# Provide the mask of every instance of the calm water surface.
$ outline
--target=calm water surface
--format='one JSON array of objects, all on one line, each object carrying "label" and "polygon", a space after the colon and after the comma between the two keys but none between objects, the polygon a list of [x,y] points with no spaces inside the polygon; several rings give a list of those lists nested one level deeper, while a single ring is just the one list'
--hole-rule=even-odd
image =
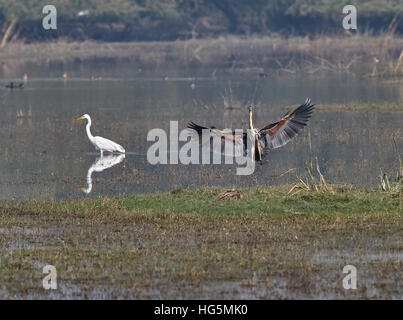
[{"label": "calm water surface", "polygon": [[[255,125],[260,127],[281,117],[289,107],[302,103],[309,95],[316,104],[332,103],[402,101],[403,89],[400,85],[391,85],[370,79],[366,80],[353,75],[303,76],[269,74],[268,78],[258,79],[255,72],[232,73],[224,70],[186,69],[176,66],[159,66],[152,70],[144,70],[135,64],[125,63],[99,63],[75,64],[68,67],[59,65],[43,67],[34,65],[1,74],[0,105],[2,111],[0,119],[0,199],[44,199],[90,197],[165,191],[176,187],[276,185],[295,181],[293,174],[278,176],[294,167],[303,176],[305,160],[310,156],[308,133],[310,132],[313,156],[318,158],[321,169],[328,182],[369,186],[378,185],[380,170],[391,174],[396,172],[398,164],[391,137],[401,131],[403,113],[369,111],[364,112],[316,111],[307,128],[295,139],[285,146],[270,153],[263,166],[258,166],[252,176],[236,176],[236,165],[152,165],[147,162],[146,153],[151,144],[146,138],[149,129],[160,128],[169,131],[169,120],[179,120],[179,129],[185,128],[188,121],[219,127],[247,128],[247,104],[255,104]],[[128,153],[123,157],[108,157],[100,160],[85,134],[85,121],[74,123],[73,119],[85,113],[90,114],[93,120],[92,133],[109,138],[124,146]],[[3,88],[7,82],[20,80],[23,73],[30,75],[24,90],[10,90]],[[65,71],[69,77],[65,82],[61,76]],[[398,139],[400,149],[403,143]]]}]

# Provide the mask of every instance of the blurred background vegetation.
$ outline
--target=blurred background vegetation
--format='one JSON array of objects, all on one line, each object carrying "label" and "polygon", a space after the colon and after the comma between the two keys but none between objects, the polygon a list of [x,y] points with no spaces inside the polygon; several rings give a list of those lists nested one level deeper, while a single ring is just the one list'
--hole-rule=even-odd
[{"label": "blurred background vegetation", "polygon": [[350,3],[357,7],[358,15],[358,32],[367,32],[377,34],[384,32],[403,33],[402,15],[403,9],[403,0],[255,0],[251,1],[239,0],[68,0],[54,0],[50,3],[56,6],[58,15],[58,30],[45,31],[42,27],[42,8],[50,1],[30,0],[0,0],[0,37],[2,44],[18,40],[28,42],[63,38],[69,40],[80,41],[89,39],[107,41],[169,41],[181,39],[208,38],[224,35],[255,35],[306,36],[341,34],[345,32],[342,26],[342,7]]}]

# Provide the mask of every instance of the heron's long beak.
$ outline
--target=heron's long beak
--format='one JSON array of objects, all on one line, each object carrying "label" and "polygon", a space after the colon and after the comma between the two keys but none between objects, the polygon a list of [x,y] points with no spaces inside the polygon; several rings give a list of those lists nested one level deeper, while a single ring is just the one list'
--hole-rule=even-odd
[{"label": "heron's long beak", "polygon": [[78,121],[83,119],[85,118],[81,116],[81,117],[76,118],[75,121]]}]

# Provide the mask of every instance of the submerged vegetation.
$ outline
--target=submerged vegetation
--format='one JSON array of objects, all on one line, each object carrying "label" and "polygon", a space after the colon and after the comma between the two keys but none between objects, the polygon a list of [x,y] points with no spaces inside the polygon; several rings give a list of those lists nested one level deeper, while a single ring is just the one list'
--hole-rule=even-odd
[{"label": "submerged vegetation", "polygon": [[[305,190],[293,195],[288,194],[291,186],[276,187],[257,187],[229,191],[241,193],[242,197],[220,197],[226,189],[206,188],[194,190],[178,189],[169,193],[93,199],[45,202],[31,201],[19,203],[0,201],[1,283],[0,298],[246,298],[328,298],[332,297],[357,298],[402,298],[398,284],[403,281],[399,259],[402,204],[401,193],[388,193],[345,186],[332,186],[332,191],[313,192]],[[342,288],[342,268],[349,263],[355,265],[359,273],[359,289],[347,291]],[[47,264],[55,265],[58,273],[58,290],[45,291],[42,287],[42,267]]]},{"label": "submerged vegetation", "polygon": [[395,177],[392,177],[392,181],[386,173],[381,172],[380,181],[381,179],[381,188],[383,191],[394,192],[403,192],[403,163],[395,137],[393,137],[393,141],[394,147],[396,152],[399,165],[398,169],[396,173]]}]

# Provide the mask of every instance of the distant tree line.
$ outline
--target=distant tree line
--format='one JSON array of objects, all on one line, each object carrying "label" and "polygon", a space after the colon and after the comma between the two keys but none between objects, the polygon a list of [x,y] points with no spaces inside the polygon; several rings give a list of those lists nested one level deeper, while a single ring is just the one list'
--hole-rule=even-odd
[{"label": "distant tree line", "polygon": [[[83,40],[90,39],[106,41],[154,41],[212,37],[231,34],[238,35],[262,35],[279,34],[284,36],[299,35],[334,34],[343,33],[342,22],[343,16],[342,11],[343,5],[354,4],[358,11],[358,32],[390,32],[403,33],[403,0],[397,0],[55,0],[51,1],[33,0],[0,0],[0,46],[4,46],[7,42],[16,40],[31,41],[41,41],[60,38],[75,40]],[[57,7],[57,30],[45,31],[42,27],[42,7],[51,3]]]}]

